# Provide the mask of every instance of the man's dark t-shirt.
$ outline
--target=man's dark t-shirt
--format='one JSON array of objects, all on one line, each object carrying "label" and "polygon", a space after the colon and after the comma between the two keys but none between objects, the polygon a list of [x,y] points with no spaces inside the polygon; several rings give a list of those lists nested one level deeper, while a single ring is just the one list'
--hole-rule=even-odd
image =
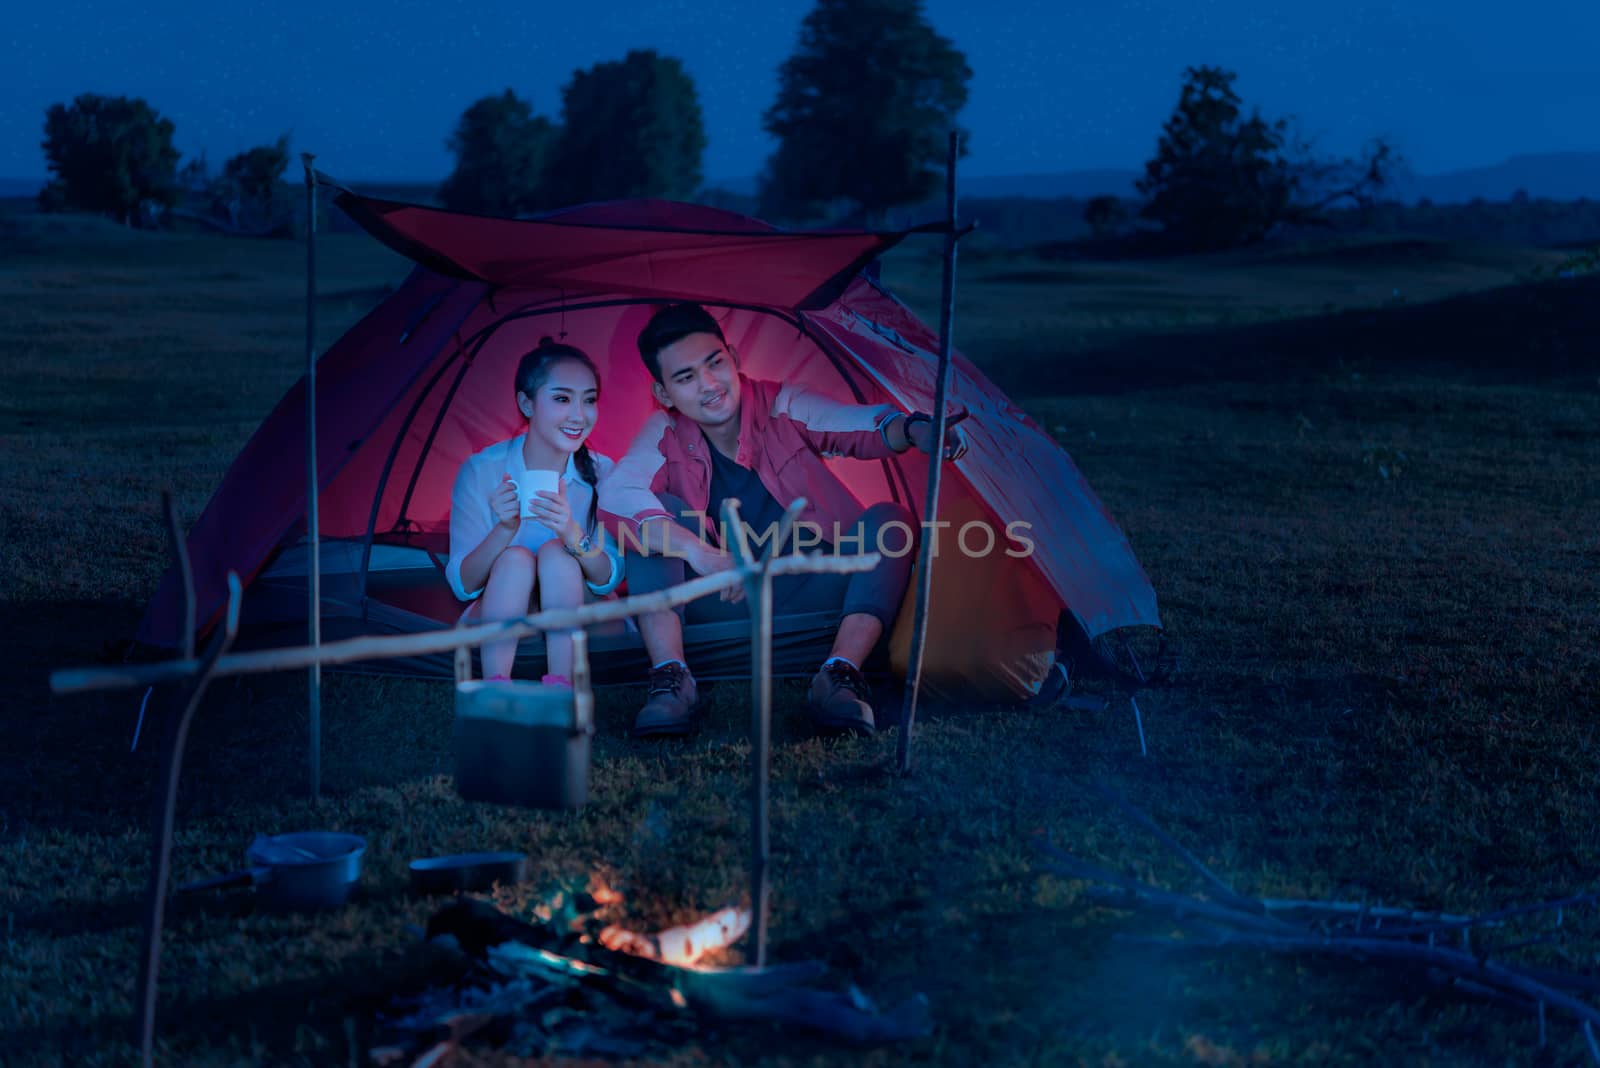
[{"label": "man's dark t-shirt", "polygon": [[[720,537],[723,522],[722,511],[724,501],[732,497],[740,502],[740,513],[750,538],[751,551],[759,556],[773,537],[785,510],[764,486],[755,472],[738,464],[714,446],[709,446],[713,466],[707,510],[709,527]],[[725,551],[730,548],[724,539],[722,547]]]}]

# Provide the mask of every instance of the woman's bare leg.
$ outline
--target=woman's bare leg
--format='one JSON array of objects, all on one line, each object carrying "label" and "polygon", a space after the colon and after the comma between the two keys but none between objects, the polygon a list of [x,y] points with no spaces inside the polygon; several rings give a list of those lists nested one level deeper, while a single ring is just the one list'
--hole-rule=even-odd
[{"label": "woman's bare leg", "polygon": [[[540,611],[578,607],[583,603],[583,575],[577,559],[566,552],[559,541],[553,539],[541,546],[537,554],[537,581]],[[571,678],[573,661],[572,642],[569,632],[546,632],[547,673]]]},{"label": "woman's bare leg", "polygon": [[[484,621],[497,621],[521,617],[528,613],[536,581],[536,563],[533,553],[519,546],[505,548],[493,563],[483,596],[482,615]],[[481,657],[485,678],[500,675],[510,676],[516,653],[516,640],[485,643],[481,648]]]}]

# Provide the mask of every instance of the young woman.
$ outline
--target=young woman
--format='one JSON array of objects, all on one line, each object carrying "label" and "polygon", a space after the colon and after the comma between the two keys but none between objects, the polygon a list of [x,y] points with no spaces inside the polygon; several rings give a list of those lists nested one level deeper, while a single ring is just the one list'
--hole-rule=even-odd
[{"label": "young woman", "polygon": [[[462,618],[487,621],[521,617],[532,611],[576,606],[583,602],[585,588],[596,597],[610,593],[622,581],[622,556],[606,540],[597,522],[596,483],[613,467],[611,459],[593,453],[585,444],[597,420],[600,385],[594,364],[582,350],[545,338],[519,362],[514,381],[515,401],[527,425],[524,433],[478,452],[463,463],[454,485],[450,522],[450,558],[445,573],[457,598],[474,602]],[[571,685],[572,641],[566,633],[547,633],[547,684]],[[480,653],[486,678],[509,678],[516,651],[514,640],[485,644]],[[559,490],[520,494],[518,487],[529,483],[529,472],[555,472]]]}]

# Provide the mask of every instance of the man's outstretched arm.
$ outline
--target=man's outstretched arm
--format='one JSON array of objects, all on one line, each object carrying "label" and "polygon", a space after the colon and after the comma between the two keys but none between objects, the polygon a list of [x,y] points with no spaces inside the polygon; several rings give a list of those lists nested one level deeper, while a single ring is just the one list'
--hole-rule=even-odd
[{"label": "man's outstretched arm", "polygon": [[[932,443],[932,417],[924,413],[904,413],[889,405],[862,405],[839,402],[798,387],[783,387],[773,401],[772,415],[791,419],[801,425],[811,445],[824,455],[844,455],[859,459],[879,459],[904,452],[914,446],[928,453]],[[952,425],[946,432],[947,458],[957,458],[966,451],[966,435]]]}]

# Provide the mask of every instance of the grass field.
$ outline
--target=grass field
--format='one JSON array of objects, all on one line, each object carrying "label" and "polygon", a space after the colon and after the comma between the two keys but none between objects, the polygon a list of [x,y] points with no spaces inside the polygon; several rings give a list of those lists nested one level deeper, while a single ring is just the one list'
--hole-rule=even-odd
[{"label": "grass field", "polygon": [[[1083,792],[1096,779],[1115,785],[1248,895],[1318,896],[1472,912],[1587,888],[1600,868],[1594,727],[1600,700],[1600,285],[1595,277],[1523,284],[1557,253],[1388,240],[1137,264],[1071,264],[1039,255],[963,254],[957,341],[1066,446],[1130,537],[1183,653],[1183,673],[1142,700],[1151,753],[1141,760],[1125,704],[1098,713],[945,708],[926,718],[910,779],[888,773],[895,737],[822,743],[798,728],[799,690],[780,686],[774,777],[774,959],[823,958],[884,1002],[925,991],[938,1026],[931,1040],[867,1053],[753,1027],[709,1033],[674,1062],[1045,1064],[1574,1063],[1583,1044],[1555,1017],[1543,1051],[1532,1016],[1431,989],[1421,977],[1333,961],[1158,954],[1114,939],[1163,925],[1088,905],[1079,884],[1039,875],[1029,841],[1038,833],[1112,868],[1192,891],[1183,871]],[[154,747],[128,753],[138,695],[51,699],[46,672],[115,653],[167,565],[158,492],[171,485],[186,525],[196,518],[236,450],[301,369],[302,246],[132,233],[89,220],[0,218],[0,604],[9,710],[0,816],[6,945],[0,956],[0,1063],[126,1064]],[[363,899],[333,915],[267,917],[238,895],[175,904],[162,971],[161,1056],[169,1064],[351,1064],[374,1003],[426,966],[412,932],[433,906],[406,895],[405,861],[427,853],[524,848],[543,878],[603,874],[628,894],[630,918],[647,927],[712,909],[746,890],[744,689],[720,686],[706,731],[691,742],[644,746],[623,737],[639,690],[604,694],[590,806],[569,816],[517,813],[462,804],[449,785],[450,692],[441,684],[331,676],[325,684],[325,799],[304,801],[304,681],[298,674],[214,686],[189,744],[174,861],[177,882],[232,868],[254,831],[342,828],[369,836]],[[323,245],[321,325],[326,345],[384,293],[405,265],[365,237],[337,234]],[[911,304],[936,321],[937,256],[922,245],[893,253],[884,275]],[[1543,959],[1578,971],[1600,969],[1600,922],[1574,913]],[[533,900],[532,885],[498,897],[513,912]]]}]

